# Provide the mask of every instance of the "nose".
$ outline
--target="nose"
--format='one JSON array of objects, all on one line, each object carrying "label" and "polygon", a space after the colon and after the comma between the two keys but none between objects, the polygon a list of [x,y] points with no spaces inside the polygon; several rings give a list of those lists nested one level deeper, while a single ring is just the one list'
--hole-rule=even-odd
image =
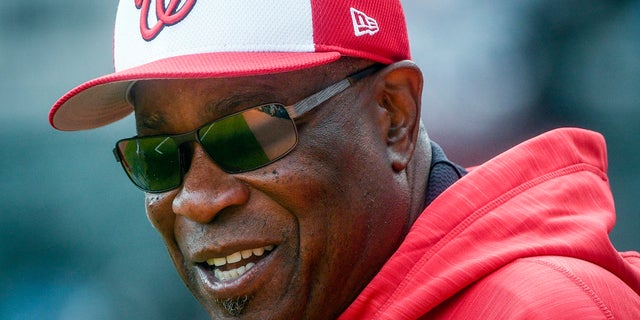
[{"label": "nose", "polygon": [[211,160],[200,146],[197,143],[193,149],[193,156],[190,166],[183,179],[183,185],[173,200],[172,206],[173,210],[177,215],[181,215],[200,223],[208,223],[212,221],[219,212],[228,207],[236,205],[241,205],[247,202],[249,197],[249,190],[246,184],[239,180],[234,176],[223,171]]}]

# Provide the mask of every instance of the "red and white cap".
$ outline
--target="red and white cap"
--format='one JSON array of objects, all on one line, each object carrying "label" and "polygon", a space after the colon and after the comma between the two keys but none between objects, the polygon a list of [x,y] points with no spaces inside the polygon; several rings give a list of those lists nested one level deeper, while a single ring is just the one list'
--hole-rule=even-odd
[{"label": "red and white cap", "polygon": [[322,65],[337,60],[342,56],[359,57],[386,64],[411,58],[405,20],[400,0],[281,0],[275,1],[253,0],[121,0],[118,7],[114,36],[114,58],[115,72],[89,81],[73,89],[58,100],[50,111],[49,120],[53,127],[60,130],[80,130],[100,127],[120,119],[134,111],[126,97],[128,89],[134,81],[146,79],[236,77],[285,72]]}]

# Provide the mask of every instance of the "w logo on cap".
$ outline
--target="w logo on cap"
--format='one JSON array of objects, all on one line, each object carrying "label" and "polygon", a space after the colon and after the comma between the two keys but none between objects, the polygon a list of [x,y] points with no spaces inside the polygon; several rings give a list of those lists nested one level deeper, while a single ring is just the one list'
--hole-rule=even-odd
[{"label": "w logo on cap", "polygon": [[354,30],[355,36],[362,36],[366,34],[373,35],[379,31],[378,24],[376,20],[368,16],[364,13],[356,9],[352,8],[350,9]]},{"label": "w logo on cap", "polygon": [[155,12],[157,21],[153,26],[149,27],[149,14],[151,10],[151,0],[134,0],[136,8],[141,9],[140,22],[140,31],[144,40],[149,41],[153,40],[162,30],[166,26],[173,25],[183,20],[191,10],[195,4],[196,0],[186,0],[180,8],[179,6],[182,0],[169,0],[169,4],[165,6],[165,0],[156,0],[156,5]]}]

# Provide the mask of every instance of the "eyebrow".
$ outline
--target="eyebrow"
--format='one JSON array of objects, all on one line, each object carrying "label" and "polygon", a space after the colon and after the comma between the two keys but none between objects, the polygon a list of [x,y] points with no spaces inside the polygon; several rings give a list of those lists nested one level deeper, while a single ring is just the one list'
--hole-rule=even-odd
[{"label": "eyebrow", "polygon": [[[231,95],[219,100],[206,102],[203,107],[205,112],[205,116],[217,116],[215,120],[242,110],[267,103],[275,102],[273,98],[273,94],[268,92],[274,92],[274,88],[268,85],[262,93],[239,93]],[[147,114],[137,113],[142,115],[136,118],[136,124],[138,133],[148,130],[160,130],[167,123],[166,118],[162,112],[155,110]],[[134,108],[135,111],[135,103]]]},{"label": "eyebrow", "polygon": [[[136,116],[136,124],[138,135],[141,131],[148,130],[158,130],[166,123],[165,118],[160,112],[155,111],[153,113],[140,116],[140,117]],[[140,114],[138,111],[136,114]]]},{"label": "eyebrow", "polygon": [[[267,94],[263,92],[261,93],[243,93],[231,95],[219,100],[207,102],[204,106],[205,113],[208,115],[221,115],[217,118],[220,118],[233,113],[239,111],[256,106],[266,103],[274,102],[271,94]],[[273,89],[274,88],[269,88],[266,90]]]}]

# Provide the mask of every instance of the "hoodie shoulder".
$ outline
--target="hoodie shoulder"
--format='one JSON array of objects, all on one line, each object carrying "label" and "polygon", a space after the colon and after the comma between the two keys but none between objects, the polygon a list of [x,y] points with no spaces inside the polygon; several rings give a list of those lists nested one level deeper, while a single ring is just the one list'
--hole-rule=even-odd
[{"label": "hoodie shoulder", "polygon": [[429,313],[429,317],[435,319],[456,319],[472,314],[479,319],[547,319],[551,316],[572,319],[640,319],[640,297],[624,282],[612,273],[598,265],[579,259],[560,256],[541,256],[518,259],[483,278],[451,298]]}]

